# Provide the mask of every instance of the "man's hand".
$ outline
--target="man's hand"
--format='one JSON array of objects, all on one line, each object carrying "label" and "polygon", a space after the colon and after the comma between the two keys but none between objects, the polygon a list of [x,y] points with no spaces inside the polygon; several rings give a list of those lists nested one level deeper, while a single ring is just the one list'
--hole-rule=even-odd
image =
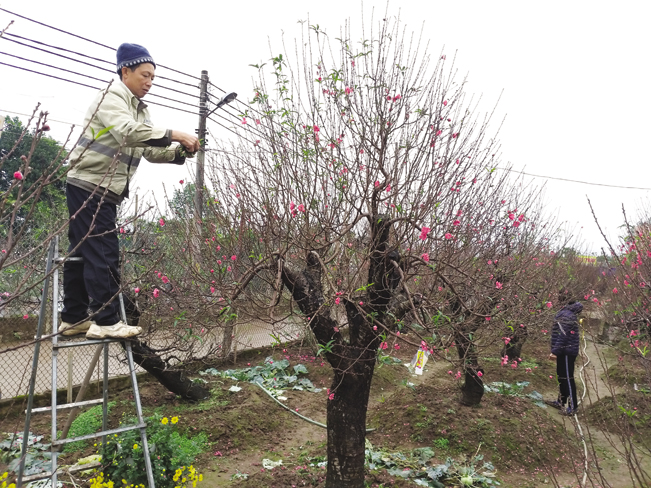
[{"label": "man's hand", "polygon": [[189,153],[195,153],[199,150],[200,146],[199,140],[196,136],[179,131],[172,130],[171,137],[173,142],[179,142],[185,149]]},{"label": "man's hand", "polygon": [[557,358],[557,356],[552,353],[550,353],[549,358],[551,360],[556,360]]}]

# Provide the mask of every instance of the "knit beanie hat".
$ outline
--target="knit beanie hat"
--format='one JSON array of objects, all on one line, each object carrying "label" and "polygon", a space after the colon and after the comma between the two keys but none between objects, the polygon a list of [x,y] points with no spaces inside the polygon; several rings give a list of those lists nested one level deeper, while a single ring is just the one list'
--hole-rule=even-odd
[{"label": "knit beanie hat", "polygon": [[157,67],[153,59],[147,49],[141,45],[128,43],[121,44],[117,50],[117,70],[119,73],[124,66],[128,67],[143,63],[150,63]]}]

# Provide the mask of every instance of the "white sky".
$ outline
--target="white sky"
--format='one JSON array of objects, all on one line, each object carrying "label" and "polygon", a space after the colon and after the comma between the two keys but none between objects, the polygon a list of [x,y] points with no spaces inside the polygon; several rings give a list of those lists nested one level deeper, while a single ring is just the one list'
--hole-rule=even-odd
[{"label": "white sky", "polygon": [[[651,188],[651,172],[647,142],[651,127],[651,65],[649,61],[651,2],[647,1],[428,1],[405,0],[388,5],[389,15],[399,15],[409,30],[423,31],[434,55],[443,48],[449,60],[456,54],[460,77],[469,73],[468,92],[482,95],[488,110],[503,92],[494,120],[507,116],[500,135],[504,161],[529,173],[605,184]],[[386,1],[277,2],[252,0],[246,2],[168,1],[138,3],[122,0],[109,2],[21,0],[3,0],[0,7],[111,46],[126,42],[144,44],[157,62],[197,76],[205,68],[213,83],[228,91],[237,91],[241,100],[250,99],[254,69],[248,65],[270,59],[270,44],[274,54],[282,53],[281,36],[290,44],[300,33],[299,19],[318,25],[336,37],[347,18],[359,33],[363,12],[367,21],[374,6],[376,18],[384,17]],[[586,247],[597,252],[603,243],[587,205],[586,194],[591,200],[601,223],[613,237],[622,221],[620,205],[625,204],[629,215],[635,216],[646,200],[649,192],[537,179],[540,184],[546,182],[546,200],[550,211],[582,234]],[[9,111],[27,113],[39,102],[50,113],[52,136],[63,141],[68,128],[55,120],[79,124],[96,91],[0,65],[0,115]],[[9,32],[114,62],[115,53],[0,11],[0,28],[15,20]],[[143,164],[135,180],[143,192],[177,184],[195,165],[184,167]],[[0,40],[0,50],[107,79],[111,74]],[[192,133],[199,122],[197,116],[149,105],[155,124]],[[64,73],[1,55],[0,61],[67,77]],[[156,73],[192,83],[192,79],[160,69]],[[158,94],[186,100],[184,96],[157,89]],[[195,93],[199,91],[160,80],[163,84]],[[224,136],[224,130],[209,124],[213,136]],[[100,86],[99,81],[85,80],[89,85]]]}]

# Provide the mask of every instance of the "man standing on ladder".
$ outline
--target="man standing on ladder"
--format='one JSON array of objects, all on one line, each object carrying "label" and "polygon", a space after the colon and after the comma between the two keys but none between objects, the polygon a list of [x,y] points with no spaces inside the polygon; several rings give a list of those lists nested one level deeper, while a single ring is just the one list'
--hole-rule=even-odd
[{"label": "man standing on ladder", "polygon": [[[83,257],[82,261],[66,261],[64,265],[64,306],[59,330],[64,335],[86,334],[87,339],[126,338],[141,334],[142,328],[127,325],[119,319],[119,302],[117,298],[120,288],[119,263],[119,249],[116,223],[117,207],[129,194],[129,182],[136,171],[142,157],[153,163],[184,164],[186,154],[191,156],[201,147],[198,138],[188,133],[156,127],[152,124],[147,107],[142,100],[152,86],[156,66],[148,50],[139,45],[124,43],[117,49],[117,72],[121,80],[111,85],[106,94],[100,92],[89,108],[84,123],[86,131],[69,156],[71,167],[67,177],[66,194],[70,218],[68,233],[70,244],[71,257]],[[93,312],[89,320],[88,307]],[[173,141],[181,144],[170,147]]]}]

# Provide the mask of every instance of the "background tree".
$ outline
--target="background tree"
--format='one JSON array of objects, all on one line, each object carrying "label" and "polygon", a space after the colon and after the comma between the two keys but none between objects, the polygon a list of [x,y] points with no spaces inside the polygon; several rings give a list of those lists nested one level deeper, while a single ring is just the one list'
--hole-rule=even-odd
[{"label": "background tree", "polygon": [[[468,391],[467,404],[478,403],[483,390],[477,352],[479,334],[500,341],[505,328],[525,316],[551,314],[549,303],[555,288],[549,248],[556,226],[546,225],[534,189],[523,187],[506,172],[498,170],[499,144],[487,134],[491,116],[476,117],[476,102],[464,94],[464,82],[454,81],[454,66],[447,67],[445,55],[431,57],[397,21],[387,18],[360,36],[344,28],[336,40],[312,25],[306,30],[298,60],[293,65],[284,53],[271,58],[272,82],[268,84],[261,68],[249,109],[241,114],[241,139],[212,153],[209,170],[214,198],[202,223],[200,263],[188,252],[178,254],[182,263],[168,299],[178,301],[192,330],[224,329],[224,345],[232,335],[225,319],[236,317],[238,324],[263,320],[271,325],[303,322],[313,334],[316,349],[334,368],[327,409],[328,443],[327,487],[362,487],[364,483],[364,448],[368,394],[378,353],[386,354],[390,342],[409,326],[415,332],[413,342],[434,352],[436,347],[457,345]],[[451,339],[446,345],[430,319],[439,312],[447,315]],[[188,250],[192,235],[177,236],[178,248]]]}]

